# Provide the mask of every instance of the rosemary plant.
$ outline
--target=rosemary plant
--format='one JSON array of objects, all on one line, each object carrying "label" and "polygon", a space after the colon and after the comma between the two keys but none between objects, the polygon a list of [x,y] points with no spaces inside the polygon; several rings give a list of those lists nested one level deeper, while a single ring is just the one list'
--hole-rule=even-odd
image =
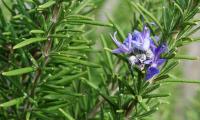
[{"label": "rosemary plant", "polygon": [[[162,99],[171,94],[158,91],[162,83],[180,82],[181,83],[200,83],[200,81],[185,80],[177,77],[169,73],[172,69],[178,65],[180,60],[184,59],[189,60],[197,60],[198,57],[183,55],[179,52],[180,47],[200,40],[200,39],[190,37],[200,29],[197,25],[200,20],[193,17],[199,13],[200,1],[196,0],[131,0],[117,1],[126,5],[126,14],[123,15],[131,22],[124,22],[123,27],[115,21],[120,14],[120,9],[117,9],[118,16],[111,15],[107,15],[108,22],[103,22],[95,19],[100,9],[107,1],[99,0],[0,0],[0,11],[0,119],[3,120],[91,120],[123,120],[154,119],[150,117],[154,112],[159,111],[159,107],[163,104]],[[101,32],[97,31],[99,27],[104,28]],[[95,41],[101,41],[101,44]]]}]

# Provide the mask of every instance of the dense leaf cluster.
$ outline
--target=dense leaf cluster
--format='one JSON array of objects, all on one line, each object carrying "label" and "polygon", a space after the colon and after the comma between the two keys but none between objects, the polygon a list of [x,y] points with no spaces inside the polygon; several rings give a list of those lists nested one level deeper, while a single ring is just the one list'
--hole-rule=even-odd
[{"label": "dense leaf cluster", "polygon": [[[200,29],[200,27],[195,27],[200,20],[193,18],[199,11],[200,4],[199,0],[168,0],[164,1],[160,0],[151,1],[147,0],[124,0],[129,8],[130,15],[132,15],[131,23],[126,25],[134,29],[141,29],[144,22],[150,28],[153,35],[158,35],[161,39],[159,42],[167,43],[169,47],[168,53],[161,57],[168,59],[161,70],[160,74],[150,81],[144,81],[144,71],[141,71],[136,68],[131,68],[124,55],[115,55],[110,52],[112,39],[108,37],[109,33],[104,34],[95,32],[96,26],[101,26],[118,32],[119,38],[123,41],[125,38],[124,30],[118,25],[112,17],[108,16],[109,23],[98,21],[94,19],[95,9],[101,6],[104,0],[6,0],[2,0],[0,8],[0,107],[0,119],[5,120],[9,119],[44,120],[65,120],[76,120],[99,119],[104,120],[137,119],[144,119],[159,110],[159,106],[164,103],[160,101],[161,97],[166,97],[170,95],[169,93],[160,93],[155,91],[160,87],[161,83],[170,82],[182,82],[199,83],[199,81],[186,81],[169,74],[169,71],[173,69],[178,64],[180,59],[194,60],[199,59],[196,57],[178,54],[179,47],[200,40],[199,38],[191,38],[191,35]],[[96,40],[101,40],[103,49],[96,49],[98,45],[95,44]]]}]

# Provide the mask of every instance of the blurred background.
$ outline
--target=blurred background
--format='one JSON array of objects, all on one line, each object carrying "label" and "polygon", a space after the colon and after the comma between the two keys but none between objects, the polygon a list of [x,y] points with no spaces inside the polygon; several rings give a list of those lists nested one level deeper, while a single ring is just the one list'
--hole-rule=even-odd
[{"label": "blurred background", "polygon": [[[160,111],[152,115],[152,117],[156,120],[200,120],[200,101],[199,103],[200,95],[200,85],[198,84],[178,84],[180,83],[174,84],[170,83],[168,84],[163,84],[160,90],[161,91],[167,91],[171,93],[171,96],[167,98],[167,101],[171,104],[165,104],[161,105]],[[100,3],[101,6],[97,8],[96,13],[96,19],[102,21],[108,21],[106,15],[106,14],[110,15],[126,34],[130,31],[131,31],[131,22],[133,18],[131,11],[129,7],[127,7],[127,3],[122,0],[95,0]],[[181,61],[181,64],[172,71],[172,74],[180,78],[184,78],[190,80],[200,80],[200,62],[198,61]],[[200,43],[195,43],[188,45],[180,49],[180,52],[183,52],[189,55],[200,56]],[[98,27],[100,28],[96,29],[96,33],[105,33],[109,35],[109,34],[113,34],[114,31],[110,31],[105,28]],[[91,38],[95,39],[97,42],[95,47],[100,48],[101,48],[101,44],[99,38],[95,38],[97,37],[91,35]],[[193,36],[196,37],[200,37],[200,32],[198,32]],[[2,5],[1,0],[0,1],[0,7],[6,7]],[[3,12],[6,13],[6,9],[3,9]],[[9,18],[9,14],[7,14],[8,19]],[[195,17],[200,17],[200,15],[199,15]]]}]

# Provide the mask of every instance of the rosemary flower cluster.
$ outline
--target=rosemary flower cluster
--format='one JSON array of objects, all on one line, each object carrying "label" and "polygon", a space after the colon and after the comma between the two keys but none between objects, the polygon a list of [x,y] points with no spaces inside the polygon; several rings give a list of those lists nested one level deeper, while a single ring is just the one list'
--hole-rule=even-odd
[{"label": "rosemary flower cluster", "polygon": [[[146,75],[145,79],[148,80],[149,80],[159,73],[160,71],[158,67],[164,63],[167,60],[160,57],[162,53],[166,52],[167,48],[167,45],[163,43],[161,43],[158,45],[155,44],[155,43],[150,36],[150,31],[148,27],[146,26],[144,26],[142,31],[135,30],[132,34],[130,33],[129,33],[127,38],[125,39],[123,43],[119,42],[116,37],[116,33],[115,31],[114,36],[111,36],[118,48],[111,51],[116,54],[127,54],[128,56],[128,60],[131,66],[135,66],[141,70],[141,71],[145,70],[146,71]],[[156,36],[155,39],[157,43],[159,41],[159,37]]]}]

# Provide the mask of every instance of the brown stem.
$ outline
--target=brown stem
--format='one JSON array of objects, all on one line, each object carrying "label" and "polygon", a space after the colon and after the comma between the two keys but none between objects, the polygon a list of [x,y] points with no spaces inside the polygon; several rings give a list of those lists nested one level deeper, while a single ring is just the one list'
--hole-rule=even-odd
[{"label": "brown stem", "polygon": [[[98,98],[98,100],[99,100],[88,115],[88,118],[91,119],[95,117],[96,115],[100,110],[101,105],[105,102],[104,97],[103,99],[100,95]],[[109,91],[111,91],[110,95],[112,96],[117,92],[118,88],[117,83],[113,85],[111,82],[108,87]]]},{"label": "brown stem", "polygon": [[[44,62],[44,66],[48,63],[49,57],[49,52],[51,48],[52,41],[50,37],[49,36],[52,32],[54,29],[56,22],[57,24],[57,18],[58,20],[60,13],[59,15],[60,11],[60,5],[56,6],[55,5],[53,12],[52,20],[52,24],[49,28],[47,35],[48,40],[45,45],[44,51],[44,55],[45,59]],[[34,97],[35,95],[35,90],[37,86],[40,76],[42,73],[41,69],[38,69],[35,73],[35,75],[33,79],[33,83],[31,88],[29,92],[29,97]],[[29,101],[27,100],[24,107],[24,112],[25,113],[26,113],[26,110],[31,110],[31,105]],[[25,115],[26,114],[24,114],[24,119],[25,117]]]},{"label": "brown stem", "polygon": [[135,101],[131,101],[131,102],[126,111],[125,116],[125,120],[129,120],[130,117],[134,107],[135,107]]},{"label": "brown stem", "polygon": [[[99,96],[97,100],[99,100],[88,115],[89,120],[90,119],[95,117],[96,115],[100,110],[101,105],[106,101],[100,96]],[[108,85],[108,90],[111,91],[110,94],[112,96],[117,92],[118,88],[118,84],[116,82],[115,84],[111,83]],[[119,62],[121,61],[118,61],[118,63],[114,70],[115,74],[116,73],[120,70],[121,64]]]}]

